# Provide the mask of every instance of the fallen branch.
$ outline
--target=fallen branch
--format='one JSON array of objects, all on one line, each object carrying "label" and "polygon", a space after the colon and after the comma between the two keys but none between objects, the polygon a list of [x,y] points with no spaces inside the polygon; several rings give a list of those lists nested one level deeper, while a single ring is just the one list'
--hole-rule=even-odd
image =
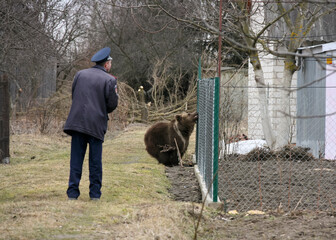
[{"label": "fallen branch", "polygon": [[179,162],[180,166],[183,167],[182,159],[181,156],[179,148],[175,137],[174,139],[177,151],[177,155]]}]

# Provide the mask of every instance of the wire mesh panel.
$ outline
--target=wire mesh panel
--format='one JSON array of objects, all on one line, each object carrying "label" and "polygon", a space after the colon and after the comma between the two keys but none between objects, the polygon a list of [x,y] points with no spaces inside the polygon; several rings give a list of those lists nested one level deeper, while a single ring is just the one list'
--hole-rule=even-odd
[{"label": "wire mesh panel", "polygon": [[[315,59],[307,57],[301,60],[301,67],[292,82],[290,88],[282,86],[282,82],[272,78],[270,82],[259,88],[244,79],[244,74],[235,79],[222,77],[219,118],[215,113],[215,82],[211,79],[198,80],[198,109],[199,115],[197,137],[197,159],[198,167],[211,197],[215,199],[216,188],[212,181],[218,181],[218,198],[224,200],[225,208],[229,210],[246,211],[250,210],[275,211],[315,210],[322,211],[335,211],[336,207],[336,63],[336,57]],[[219,137],[214,136],[215,119],[219,119]],[[220,155],[218,159],[215,155],[216,139],[220,141]],[[262,128],[266,118],[270,128]],[[218,160],[218,178],[216,178],[216,160]],[[285,113],[282,109],[288,109],[290,113]]]},{"label": "wire mesh panel", "polygon": [[198,112],[199,114],[197,136],[197,162],[199,170],[211,198],[215,202],[217,202],[218,185],[217,176],[218,145],[218,100],[219,78],[213,79],[204,79],[198,80]]},{"label": "wire mesh panel", "polygon": [[[310,210],[335,211],[336,205],[336,91],[336,71],[334,71],[334,78],[329,79],[328,73],[331,67],[323,68],[319,71],[312,72],[311,62],[307,61],[306,66],[308,76],[312,77],[306,81],[311,82],[321,78],[321,74],[327,76],[324,80],[302,88],[308,83],[298,81],[297,91],[293,91],[291,98],[297,98],[297,102],[290,103],[296,107],[295,115],[291,116],[291,137],[288,144],[271,150],[264,138],[254,137],[247,125],[250,124],[247,114],[242,113],[238,119],[235,113],[240,105],[241,111],[247,111],[246,103],[240,102],[234,97],[235,101],[229,96],[241,91],[240,85],[230,87],[224,91],[221,100],[220,132],[221,152],[219,160],[218,193],[219,199],[226,199],[226,206],[228,210],[248,211],[257,209],[265,211],[269,210],[276,211]],[[275,106],[270,116],[273,132],[279,137],[280,131],[276,128],[281,116]],[[268,86],[268,104],[278,103],[272,99],[277,96],[277,91],[283,91],[277,87]],[[260,112],[256,109],[249,109],[249,117],[261,122]]]}]

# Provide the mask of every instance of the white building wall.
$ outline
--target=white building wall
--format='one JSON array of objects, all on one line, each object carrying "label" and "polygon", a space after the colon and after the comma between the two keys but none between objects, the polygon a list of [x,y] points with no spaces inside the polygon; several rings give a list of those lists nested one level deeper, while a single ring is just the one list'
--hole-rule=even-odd
[{"label": "white building wall", "polygon": [[[279,91],[283,91],[282,85],[283,78],[284,64],[283,60],[272,55],[260,52],[260,58],[262,69],[264,73],[264,78],[266,86],[267,98],[272,127],[276,132],[279,125],[279,121],[282,116],[280,109],[281,100]],[[259,109],[259,96],[252,65],[249,63],[248,90],[248,135],[250,139],[265,139],[262,129],[261,122],[261,117]],[[252,29],[262,28],[261,22],[262,24],[264,21],[264,12],[261,7],[258,7],[257,15],[253,15],[251,18]],[[296,91],[292,91],[291,98],[291,115],[296,116]],[[292,124],[292,138],[291,142],[296,142],[295,131],[295,123]],[[297,73],[295,73],[292,82],[292,89],[296,87],[297,77]],[[255,9],[257,9],[257,4],[254,4]],[[276,50],[275,45],[274,45],[272,50]]]}]

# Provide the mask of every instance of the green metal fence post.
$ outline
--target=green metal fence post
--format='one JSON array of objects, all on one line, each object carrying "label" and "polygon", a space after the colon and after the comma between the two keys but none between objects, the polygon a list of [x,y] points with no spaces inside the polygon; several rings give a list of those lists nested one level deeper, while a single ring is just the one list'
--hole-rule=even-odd
[{"label": "green metal fence post", "polygon": [[[197,112],[199,115],[199,81],[200,81],[202,76],[201,63],[201,56],[199,59],[198,73],[197,82]],[[196,129],[196,145],[195,149],[196,161],[198,164],[198,135],[199,131],[198,127],[199,125],[197,122]]]},{"label": "green metal fence post", "polygon": [[219,93],[220,79],[221,78],[217,77],[213,80],[215,80],[215,89],[214,104],[213,127],[214,125],[213,146],[213,195],[213,202],[217,202],[218,200],[218,147],[219,127]]}]

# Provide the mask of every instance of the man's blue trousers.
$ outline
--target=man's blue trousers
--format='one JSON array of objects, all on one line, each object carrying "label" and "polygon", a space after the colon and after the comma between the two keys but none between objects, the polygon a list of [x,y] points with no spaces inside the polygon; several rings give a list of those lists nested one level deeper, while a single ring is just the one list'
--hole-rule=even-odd
[{"label": "man's blue trousers", "polygon": [[85,155],[87,149],[87,145],[89,145],[89,173],[90,187],[89,185],[90,193],[89,191],[90,198],[100,198],[101,194],[102,178],[102,145],[103,141],[89,135],[77,132],[73,132],[72,135],[71,146],[70,167],[69,186],[68,184],[67,194],[69,198],[73,198],[77,199],[80,195],[79,184],[81,179],[82,173],[82,168]]}]

